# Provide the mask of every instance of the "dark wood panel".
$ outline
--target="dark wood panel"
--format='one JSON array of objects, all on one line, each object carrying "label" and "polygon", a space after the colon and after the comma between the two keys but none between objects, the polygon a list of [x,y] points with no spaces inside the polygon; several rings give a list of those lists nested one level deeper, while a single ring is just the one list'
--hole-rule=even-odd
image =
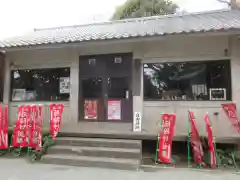
[{"label": "dark wood panel", "polygon": [[[83,105],[84,99],[82,96],[83,92],[82,91],[82,80],[87,77],[87,78],[98,77],[102,78],[102,94],[100,100],[102,107],[98,107],[101,111],[101,117],[98,121],[106,121],[107,117],[108,99],[108,88],[109,78],[128,78],[127,87],[128,92],[129,90],[129,99],[121,98],[122,104],[122,118],[121,122],[132,122],[133,117],[133,113],[132,86],[132,67],[133,63],[132,58],[132,53],[124,53],[122,54],[109,54],[97,55],[83,56],[79,58],[79,70],[80,68],[79,74],[80,78],[79,87],[79,106],[80,114],[79,118],[84,120],[83,111]],[[121,63],[116,63],[114,59],[120,57],[122,61]]]}]

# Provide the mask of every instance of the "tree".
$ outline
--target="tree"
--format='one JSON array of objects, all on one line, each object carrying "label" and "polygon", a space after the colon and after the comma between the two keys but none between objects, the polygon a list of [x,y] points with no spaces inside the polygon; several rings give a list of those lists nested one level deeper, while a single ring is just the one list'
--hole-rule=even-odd
[{"label": "tree", "polygon": [[228,4],[226,5],[231,6],[231,1],[229,0],[217,0],[218,2]]},{"label": "tree", "polygon": [[134,18],[151,16],[158,15],[162,15],[171,14],[175,13],[178,8],[178,6],[171,1],[169,0],[127,0],[125,3],[117,8],[112,18],[114,20],[124,19],[129,18]]}]

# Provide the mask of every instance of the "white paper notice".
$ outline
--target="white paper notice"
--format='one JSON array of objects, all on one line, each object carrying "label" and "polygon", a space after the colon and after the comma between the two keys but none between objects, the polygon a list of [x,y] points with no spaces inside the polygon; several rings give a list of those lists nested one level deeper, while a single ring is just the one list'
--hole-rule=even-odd
[{"label": "white paper notice", "polygon": [[70,78],[68,77],[60,77],[59,86],[60,95],[61,94],[69,94],[70,92]]},{"label": "white paper notice", "polygon": [[134,115],[133,130],[135,132],[141,132],[141,113],[139,112],[135,112]]}]

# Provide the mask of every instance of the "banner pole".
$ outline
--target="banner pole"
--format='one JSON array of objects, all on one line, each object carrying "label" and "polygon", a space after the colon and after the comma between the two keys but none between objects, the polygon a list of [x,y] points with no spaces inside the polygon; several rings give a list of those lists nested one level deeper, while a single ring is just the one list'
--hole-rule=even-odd
[{"label": "banner pole", "polygon": [[[237,172],[239,168],[236,162],[235,156],[236,157],[235,153],[235,149],[233,153],[231,153],[231,154],[235,168],[236,168],[236,170]],[[234,101],[234,102],[236,105],[236,115],[238,111],[238,106],[237,102]],[[239,125],[240,127],[240,121],[238,118]],[[240,132],[239,133],[240,135]]]},{"label": "banner pole", "polygon": [[[155,159],[155,163],[156,165],[158,160],[159,146],[160,134],[158,131],[157,141],[156,145],[157,144],[156,148]],[[162,116],[163,113],[160,113],[160,119],[157,124],[158,126],[160,120],[160,128],[161,130],[159,131],[162,131],[162,118],[161,120]]]},{"label": "banner pole", "polygon": [[[216,144],[214,135],[212,134],[213,143],[214,147],[215,155],[216,163],[216,167],[218,167],[218,162],[216,161],[218,161],[216,149]],[[213,131],[211,119],[209,119],[210,125],[210,127],[212,130]],[[208,111],[207,114],[208,116]]]},{"label": "banner pole", "polygon": [[187,143],[188,157],[188,167],[191,167],[191,156],[190,149],[191,151],[190,138],[191,138],[190,135],[190,125],[189,120],[190,116],[189,118],[189,113],[188,113],[187,128],[188,133],[187,138]]},{"label": "banner pole", "polygon": [[3,147],[2,143],[3,145],[3,140],[1,139],[3,139],[2,135],[3,137],[2,133],[3,135],[2,131],[3,133],[3,120],[4,122],[3,117],[3,109],[1,103],[0,105],[0,139],[1,143],[0,152],[1,157],[4,153],[3,151],[5,151],[1,148]]},{"label": "banner pole", "polygon": [[155,159],[155,164],[157,164],[158,153],[159,145],[159,133],[157,136],[156,150],[155,156],[154,161]]}]

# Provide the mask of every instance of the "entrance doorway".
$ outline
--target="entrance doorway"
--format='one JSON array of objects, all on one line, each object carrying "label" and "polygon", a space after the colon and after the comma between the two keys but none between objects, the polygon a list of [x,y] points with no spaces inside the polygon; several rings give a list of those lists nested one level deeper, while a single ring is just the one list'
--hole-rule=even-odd
[{"label": "entrance doorway", "polygon": [[79,87],[79,110],[80,120],[91,121],[121,122],[132,122],[133,115],[133,111],[132,88],[132,53],[126,54],[97,55],[93,56],[84,56],[80,57],[80,70],[79,74],[80,78]]}]

